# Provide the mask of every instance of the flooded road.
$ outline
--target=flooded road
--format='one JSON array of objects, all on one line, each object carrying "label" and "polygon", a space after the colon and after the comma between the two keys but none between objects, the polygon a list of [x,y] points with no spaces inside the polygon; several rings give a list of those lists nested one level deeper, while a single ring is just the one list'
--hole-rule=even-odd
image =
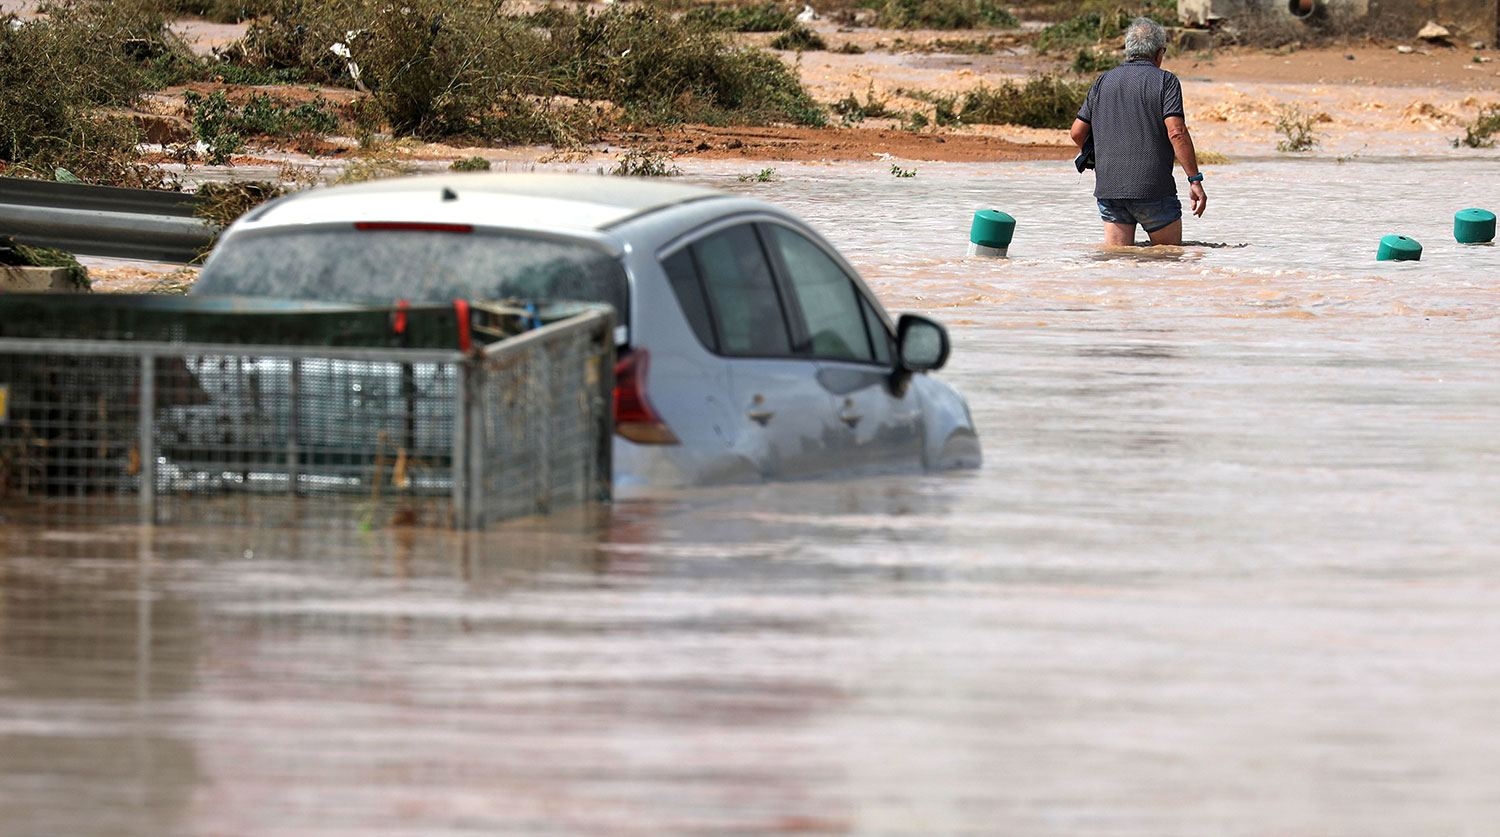
[{"label": "flooded road", "polygon": [[[1209,169],[1209,214],[1184,232],[1198,247],[1101,253],[1088,180],[1050,165],[901,164],[918,175],[895,179],[890,165],[777,166],[778,182],[739,182],[762,165],[694,167],[687,179],[759,195],[797,210],[849,255],[891,310],[925,310],[950,324],[956,351],[943,376],[968,396],[987,454],[981,471],[646,494],[588,514],[513,523],[474,537],[432,531],[0,530],[0,834],[13,835],[579,833],[1442,834],[1487,834],[1500,817],[1500,560],[1500,249],[1453,243],[1452,213],[1500,194],[1500,171],[1488,163],[1360,161],[1251,161]],[[964,258],[972,212],[990,206],[1019,218],[1010,260]],[[1421,263],[1376,263],[1376,243],[1395,231],[1426,245]]]}]

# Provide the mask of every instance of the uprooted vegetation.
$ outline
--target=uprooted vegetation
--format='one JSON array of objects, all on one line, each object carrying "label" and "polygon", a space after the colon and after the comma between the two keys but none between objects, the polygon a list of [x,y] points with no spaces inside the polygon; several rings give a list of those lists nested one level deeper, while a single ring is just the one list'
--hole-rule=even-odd
[{"label": "uprooted vegetation", "polygon": [[1465,126],[1465,135],[1452,141],[1453,147],[1490,148],[1495,145],[1495,135],[1500,133],[1500,106],[1491,105],[1481,109],[1474,121]]}]

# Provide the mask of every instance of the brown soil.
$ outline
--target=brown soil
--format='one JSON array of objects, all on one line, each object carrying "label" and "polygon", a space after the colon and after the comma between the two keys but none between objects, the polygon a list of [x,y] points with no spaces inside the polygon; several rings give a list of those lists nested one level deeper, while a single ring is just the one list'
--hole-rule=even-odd
[{"label": "brown soil", "polygon": [[888,128],[808,128],[783,126],[750,128],[734,127],[687,126],[649,133],[623,132],[609,138],[610,144],[627,148],[639,148],[676,157],[787,161],[851,161],[892,158],[905,160],[971,162],[1070,159],[1076,151],[1054,143],[1022,143],[984,134],[947,132],[943,133],[919,132]]},{"label": "brown soil", "polygon": [[1281,84],[1345,85],[1390,88],[1432,87],[1452,91],[1494,91],[1500,72],[1500,52],[1413,44],[1411,54],[1398,53],[1396,43],[1370,43],[1280,51],[1238,49],[1221,51],[1207,56],[1179,56],[1164,64],[1189,83],[1196,78],[1219,82],[1256,82]]}]

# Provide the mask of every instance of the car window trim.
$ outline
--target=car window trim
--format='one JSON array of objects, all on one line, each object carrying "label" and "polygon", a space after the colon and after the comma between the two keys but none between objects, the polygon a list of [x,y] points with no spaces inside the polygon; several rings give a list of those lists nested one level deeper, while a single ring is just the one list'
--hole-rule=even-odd
[{"label": "car window trim", "polygon": [[[696,284],[707,315],[709,330],[714,345],[706,347],[713,354],[720,356],[723,343],[715,307],[705,284],[701,262],[695,248],[690,245],[681,250],[687,255],[693,273],[693,277]],[[680,307],[682,300],[678,300]]]}]

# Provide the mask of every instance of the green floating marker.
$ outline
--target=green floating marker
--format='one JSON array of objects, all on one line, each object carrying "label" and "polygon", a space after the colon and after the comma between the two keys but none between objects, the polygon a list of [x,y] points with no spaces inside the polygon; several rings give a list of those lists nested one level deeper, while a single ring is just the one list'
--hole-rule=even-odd
[{"label": "green floating marker", "polygon": [[1496,215],[1488,210],[1476,208],[1459,210],[1454,219],[1454,234],[1457,241],[1463,244],[1479,244],[1493,241],[1496,233]]},{"label": "green floating marker", "polygon": [[1377,253],[1377,261],[1391,261],[1420,260],[1422,251],[1422,245],[1412,238],[1402,235],[1390,234],[1382,237]]},{"label": "green floating marker", "polygon": [[1016,223],[1015,219],[1007,213],[991,209],[976,212],[971,225],[969,254],[996,257],[1005,257],[1013,237]]}]

